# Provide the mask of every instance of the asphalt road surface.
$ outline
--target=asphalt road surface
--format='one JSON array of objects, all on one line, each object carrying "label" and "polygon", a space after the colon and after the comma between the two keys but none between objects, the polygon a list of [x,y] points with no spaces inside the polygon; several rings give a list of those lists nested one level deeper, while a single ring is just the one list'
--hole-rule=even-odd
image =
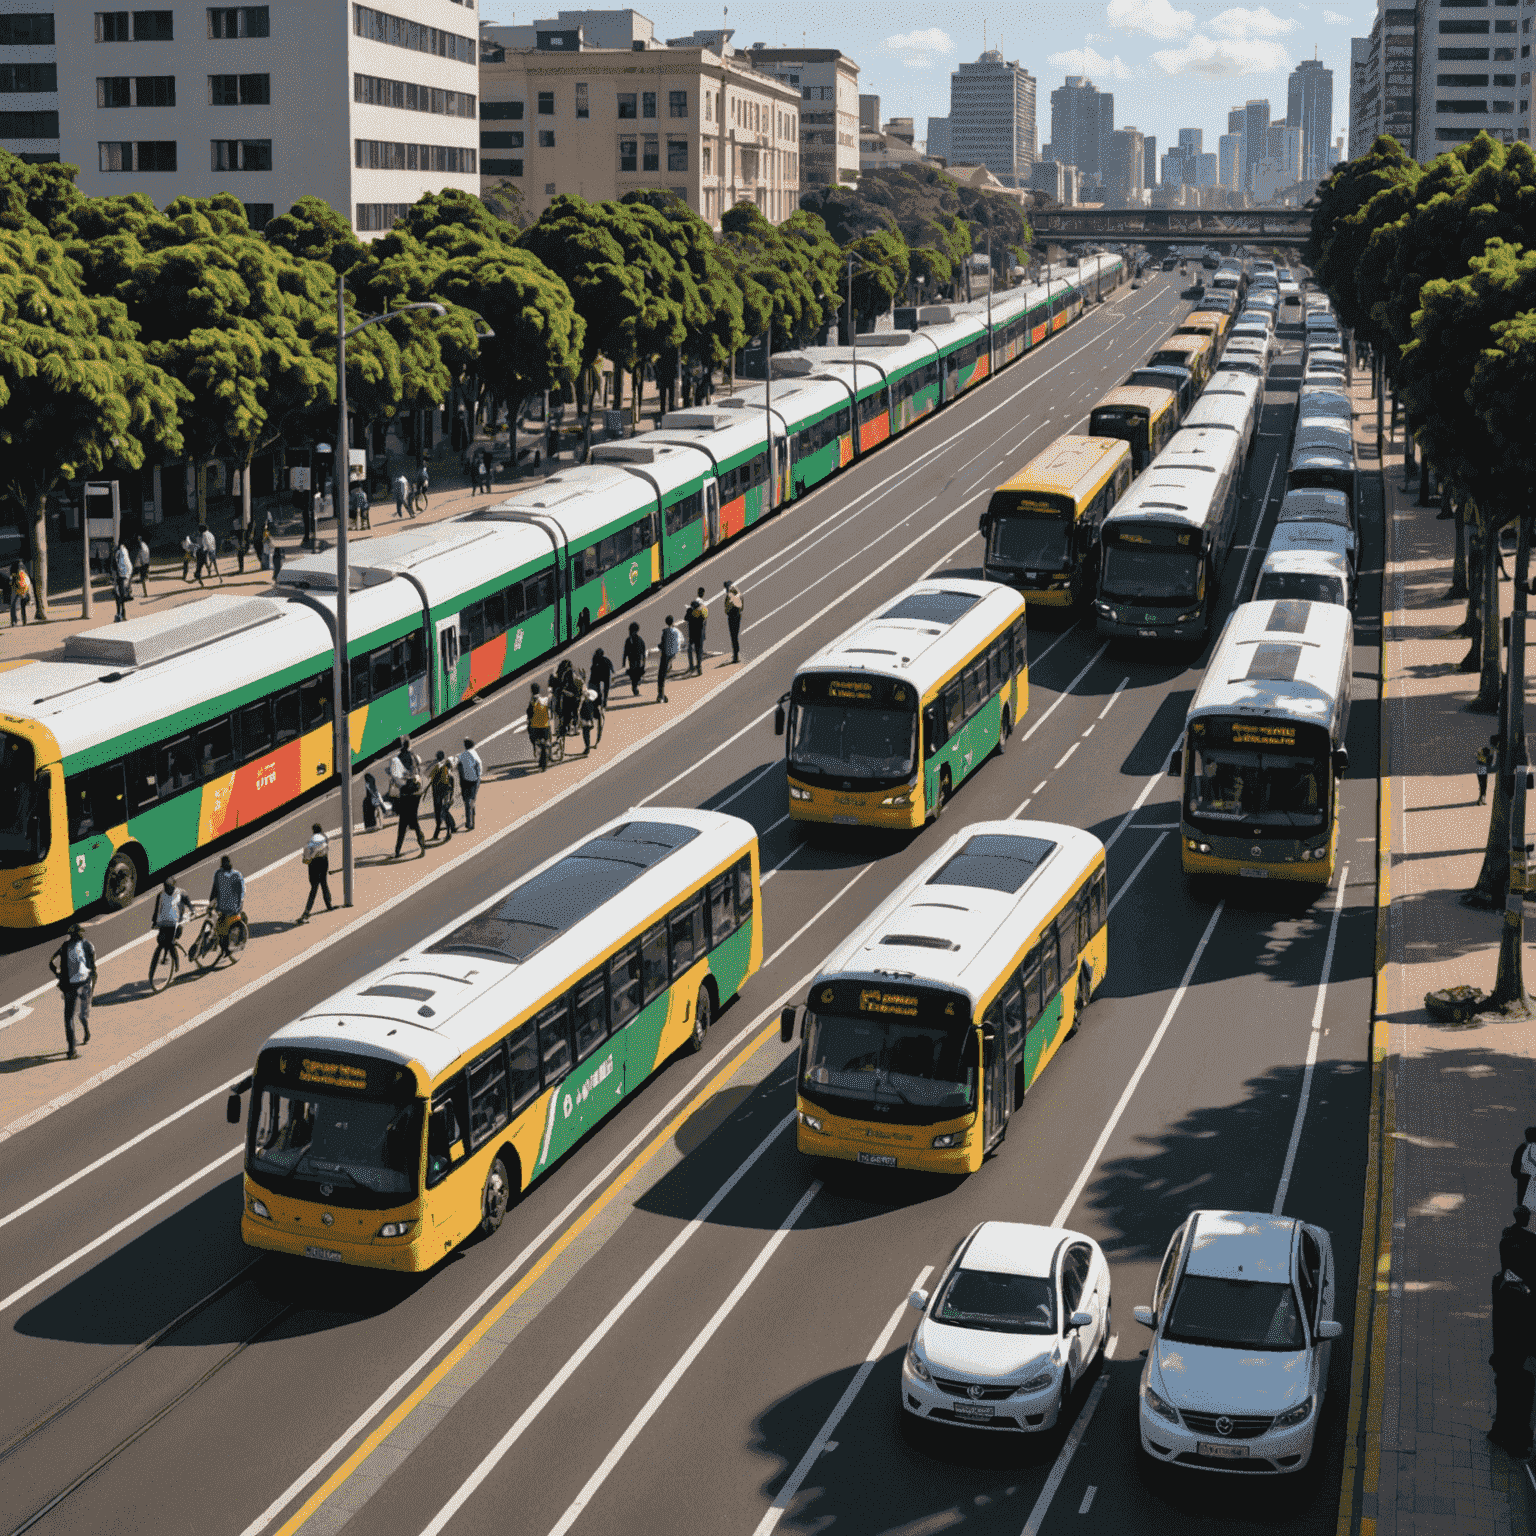
[{"label": "asphalt road surface", "polygon": [[[976,520],[987,493],[1141,362],[1186,306],[1167,278],[1121,293],[974,394],[699,566],[703,585],[735,575],[748,590],[747,658],[781,648],[710,695],[671,729],[445,881],[0,1147],[0,1531],[502,1533],[996,1533],[1333,1529],[1348,1385],[1349,1333],[1334,1352],[1332,1390],[1313,1469],[1288,1488],[1237,1476],[1147,1486],[1136,1466],[1136,1385],[1147,1334],[1133,1322],[1172,1229],[1192,1206],[1285,1209],[1332,1230],[1346,1331],[1357,1270],[1373,932],[1380,500],[1367,480],[1351,733],[1335,887],[1308,896],[1266,886],[1190,891],[1178,870],[1176,782],[1163,774],[1204,657],[1107,647],[1088,626],[1031,625],[1031,706],[1008,748],[961,788],[938,829],[895,840],[803,840],[789,823],[773,707],[803,656],[927,571],[980,574]],[[759,827],[764,872],[765,967],[716,1022],[703,1055],[671,1064],[528,1194],[494,1238],[468,1245],[428,1276],[403,1279],[259,1260],[239,1242],[238,1133],[224,1122],[222,1086],[246,1071],[271,1030],[627,807],[645,801],[727,808]],[[951,831],[1026,811],[1088,828],[1110,843],[1110,968],[1082,1030],[1032,1089],[999,1154],[960,1185],[814,1163],[794,1151],[791,1052],[769,1027],[824,955]],[[1112,1261],[1117,1343],[1101,1374],[1079,1384],[1061,1430],[1039,1437],[909,1436],[898,1421],[897,1372],[914,1322],[904,1297],[976,1222],[990,1218],[1066,1223],[1097,1237]],[[1300,363],[1294,338],[1273,367],[1222,606],[1251,587],[1278,501]],[[284,822],[250,836],[239,859],[253,869],[291,847]],[[514,720],[516,686],[477,706],[480,736]],[[96,925],[98,950],[142,931],[137,908]],[[43,961],[34,945],[11,952],[5,1001]],[[629,612],[652,634],[674,593]],[[464,734],[452,719],[428,748]]]}]

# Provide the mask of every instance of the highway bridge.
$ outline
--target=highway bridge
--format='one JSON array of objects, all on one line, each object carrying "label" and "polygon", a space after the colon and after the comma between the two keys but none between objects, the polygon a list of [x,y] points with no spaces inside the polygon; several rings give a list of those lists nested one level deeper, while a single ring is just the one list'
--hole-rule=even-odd
[{"label": "highway bridge", "polygon": [[1031,212],[1030,218],[1037,244],[1071,246],[1087,243],[1132,243],[1154,248],[1191,243],[1227,249],[1237,245],[1304,247],[1310,235],[1311,212],[1310,208],[1220,209],[1056,208]]}]

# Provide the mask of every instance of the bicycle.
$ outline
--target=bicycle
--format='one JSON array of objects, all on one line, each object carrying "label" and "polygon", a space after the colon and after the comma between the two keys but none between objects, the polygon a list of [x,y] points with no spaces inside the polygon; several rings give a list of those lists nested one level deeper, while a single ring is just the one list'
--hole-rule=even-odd
[{"label": "bicycle", "polygon": [[557,727],[545,727],[541,736],[535,734],[536,728],[530,728],[529,734],[530,744],[542,772],[550,765],[563,762],[566,750],[564,733]]},{"label": "bicycle", "polygon": [[[148,977],[151,992],[157,994],[163,992],[175,979],[183,962],[189,958],[180,941],[183,924],[178,922],[170,947],[158,941],[150,959]],[[199,913],[194,906],[191,916],[195,916]]]},{"label": "bicycle", "polygon": [[217,929],[220,915],[211,908],[205,910],[203,923],[188,952],[200,971],[206,972],[216,967],[223,960],[231,965],[236,964],[248,941],[249,935],[248,921],[243,911],[235,916],[223,941],[219,939]]}]

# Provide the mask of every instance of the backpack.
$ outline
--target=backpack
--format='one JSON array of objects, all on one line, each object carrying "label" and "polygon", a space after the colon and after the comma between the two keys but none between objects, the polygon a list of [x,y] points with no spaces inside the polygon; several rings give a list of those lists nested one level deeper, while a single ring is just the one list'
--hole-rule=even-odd
[{"label": "backpack", "polygon": [[547,730],[550,723],[549,708],[545,698],[541,695],[534,698],[529,705],[528,716],[529,724],[531,729]]}]

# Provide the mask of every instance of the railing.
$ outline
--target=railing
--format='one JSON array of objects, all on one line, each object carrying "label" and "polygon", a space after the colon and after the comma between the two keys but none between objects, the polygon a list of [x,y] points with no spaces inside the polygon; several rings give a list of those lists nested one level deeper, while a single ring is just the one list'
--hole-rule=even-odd
[{"label": "railing", "polygon": [[1062,244],[1104,239],[1130,240],[1149,245],[1180,243],[1254,243],[1304,245],[1310,236],[1311,209],[1137,209],[1072,208],[1033,210],[1029,217],[1037,242]]}]

